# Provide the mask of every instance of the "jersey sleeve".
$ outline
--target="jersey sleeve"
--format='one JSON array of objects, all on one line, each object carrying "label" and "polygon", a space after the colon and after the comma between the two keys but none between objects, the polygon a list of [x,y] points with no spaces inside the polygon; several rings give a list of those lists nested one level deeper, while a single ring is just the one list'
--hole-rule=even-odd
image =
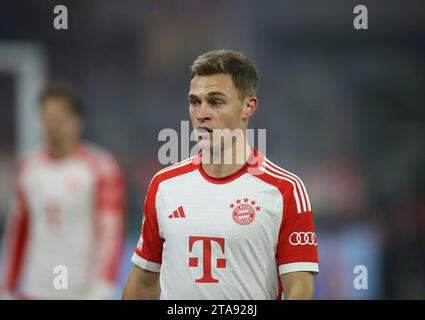
[{"label": "jersey sleeve", "polygon": [[13,205],[6,229],[3,247],[3,259],[2,290],[5,292],[14,293],[17,289],[21,276],[27,243],[28,233],[29,216],[27,200],[24,192],[21,186],[20,181],[19,174],[17,174]]},{"label": "jersey sleeve", "polygon": [[156,207],[156,193],[158,188],[154,182],[152,182],[149,188],[144,204],[144,217],[142,225],[142,230],[140,238],[131,260],[133,263],[141,268],[154,272],[159,272],[161,267],[162,259],[163,240],[160,235]]},{"label": "jersey sleeve", "polygon": [[96,224],[97,248],[96,252],[97,258],[96,272],[100,281],[107,282],[112,282],[116,281],[123,246],[124,234],[125,230],[124,226],[126,206],[126,202],[124,180],[118,164],[112,157],[108,157],[99,162],[99,167],[100,174],[98,179],[96,197]]},{"label": "jersey sleeve", "polygon": [[314,226],[314,222],[312,210],[304,211],[300,213],[297,212],[294,194],[293,192],[289,192],[284,195],[284,211],[282,223],[279,234],[277,249],[277,263],[279,270],[279,274],[282,274],[299,271],[307,271],[319,273],[318,260],[318,244]]}]

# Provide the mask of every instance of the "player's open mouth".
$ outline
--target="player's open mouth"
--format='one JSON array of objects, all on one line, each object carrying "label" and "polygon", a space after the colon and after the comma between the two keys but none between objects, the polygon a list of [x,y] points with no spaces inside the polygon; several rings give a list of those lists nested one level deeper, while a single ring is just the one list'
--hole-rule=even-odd
[{"label": "player's open mouth", "polygon": [[197,130],[198,134],[205,134],[212,133],[213,131],[212,129],[204,127],[198,127]]}]

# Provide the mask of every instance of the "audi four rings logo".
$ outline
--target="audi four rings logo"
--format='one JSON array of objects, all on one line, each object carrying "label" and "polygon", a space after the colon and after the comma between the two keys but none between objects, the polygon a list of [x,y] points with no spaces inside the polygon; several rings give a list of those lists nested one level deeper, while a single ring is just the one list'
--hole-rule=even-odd
[{"label": "audi four rings logo", "polygon": [[304,246],[305,245],[312,245],[317,246],[318,243],[316,235],[314,232],[293,232],[289,237],[289,241],[291,245],[297,246],[298,245]]}]

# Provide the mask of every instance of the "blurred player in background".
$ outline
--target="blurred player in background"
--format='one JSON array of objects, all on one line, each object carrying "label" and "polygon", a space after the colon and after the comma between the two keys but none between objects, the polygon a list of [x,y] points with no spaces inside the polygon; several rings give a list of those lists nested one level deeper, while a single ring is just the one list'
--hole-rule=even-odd
[{"label": "blurred player in background", "polygon": [[123,180],[117,162],[109,152],[95,145],[82,142],[81,135],[83,128],[82,111],[78,95],[72,87],[64,83],[54,83],[46,88],[40,95],[40,109],[46,144],[42,148],[24,157],[17,167],[14,207],[8,225],[3,247],[2,290],[3,296],[12,298],[47,299],[111,299],[115,293],[117,272],[123,243],[124,229],[125,196]]},{"label": "blurred player in background", "polygon": [[[242,54],[233,51],[220,50],[203,54],[193,63],[189,97],[189,112],[202,153],[158,172],[151,181],[146,198],[144,209],[145,216],[141,236],[132,258],[134,265],[123,293],[123,299],[155,299],[160,292],[161,299],[274,299],[283,297],[287,299],[312,299],[314,290],[313,277],[319,270],[316,238],[311,205],[303,182],[295,175],[275,165],[258,151],[248,145],[247,132],[248,121],[258,108],[256,95],[258,76],[254,65]],[[225,128],[237,134],[230,141],[224,133]],[[230,162],[223,161],[227,155],[231,155]],[[218,154],[218,162],[212,160]],[[222,132],[217,138],[215,131]]]}]

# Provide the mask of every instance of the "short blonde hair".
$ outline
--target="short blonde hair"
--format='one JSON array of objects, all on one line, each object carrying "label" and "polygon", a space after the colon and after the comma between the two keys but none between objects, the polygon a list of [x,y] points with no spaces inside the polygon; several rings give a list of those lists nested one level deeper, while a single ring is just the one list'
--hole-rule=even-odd
[{"label": "short blonde hair", "polygon": [[239,90],[241,98],[248,96],[255,96],[257,92],[259,77],[255,66],[246,56],[239,52],[228,50],[214,50],[200,55],[193,63],[191,67],[191,77],[219,74],[227,74],[231,75],[235,87]]}]

